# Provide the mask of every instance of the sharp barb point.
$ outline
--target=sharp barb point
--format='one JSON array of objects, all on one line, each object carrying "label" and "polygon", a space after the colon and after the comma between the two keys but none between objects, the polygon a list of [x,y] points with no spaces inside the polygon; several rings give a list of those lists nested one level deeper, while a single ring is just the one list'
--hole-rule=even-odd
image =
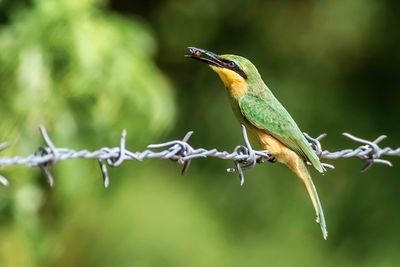
[{"label": "sharp barb point", "polygon": [[193,131],[189,131],[184,137],[182,140],[183,142],[187,142],[193,134],[194,132]]},{"label": "sharp barb point", "polygon": [[2,151],[8,148],[8,143],[1,143],[0,146],[0,151]]},{"label": "sharp barb point", "polygon": [[40,166],[40,167],[45,175],[46,175],[48,183],[50,187],[54,187],[54,178],[52,174],[47,166]]},{"label": "sharp barb point", "polygon": [[103,161],[104,160],[98,159],[99,166],[102,174],[103,180],[103,184],[105,188],[108,188],[110,184],[110,180],[109,178],[107,166]]},{"label": "sharp barb point", "polygon": [[186,160],[188,161],[185,161],[183,166],[182,168],[181,175],[185,175],[189,169],[191,162],[191,160]]},{"label": "sharp barb point", "polygon": [[366,172],[372,165],[372,163],[370,162],[366,162],[364,166],[362,167],[361,172]]},{"label": "sharp barb point", "polygon": [[1,175],[0,176],[0,184],[2,184],[4,186],[9,186],[9,182],[8,179]]},{"label": "sharp barb point", "polygon": [[316,138],[318,141],[326,137],[327,137],[327,133],[323,133],[321,134]]},{"label": "sharp barb point", "polygon": [[243,170],[238,161],[235,161],[236,171],[238,173],[240,181],[240,186],[244,186],[243,185],[245,181]]}]

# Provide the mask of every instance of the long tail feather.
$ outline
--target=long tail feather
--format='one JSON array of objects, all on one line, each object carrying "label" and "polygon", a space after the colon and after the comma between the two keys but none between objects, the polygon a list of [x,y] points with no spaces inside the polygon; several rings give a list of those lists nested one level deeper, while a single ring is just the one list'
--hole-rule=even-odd
[{"label": "long tail feather", "polygon": [[299,161],[297,165],[297,169],[293,171],[295,171],[297,175],[301,178],[305,185],[317,215],[317,223],[319,223],[322,231],[323,237],[326,241],[328,234],[323,211],[321,203],[319,199],[317,191],[308,170],[304,162],[299,158]]}]

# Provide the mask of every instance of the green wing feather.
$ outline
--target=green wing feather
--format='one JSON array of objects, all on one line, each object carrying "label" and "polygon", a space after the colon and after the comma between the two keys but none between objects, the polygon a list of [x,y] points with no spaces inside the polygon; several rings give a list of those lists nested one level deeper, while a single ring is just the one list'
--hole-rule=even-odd
[{"label": "green wing feather", "polygon": [[247,93],[239,100],[239,106],[242,113],[249,122],[258,128],[266,131],[299,155],[310,162],[319,172],[323,172],[324,169],[317,156],[295,122],[287,111],[273,95],[263,96]]}]

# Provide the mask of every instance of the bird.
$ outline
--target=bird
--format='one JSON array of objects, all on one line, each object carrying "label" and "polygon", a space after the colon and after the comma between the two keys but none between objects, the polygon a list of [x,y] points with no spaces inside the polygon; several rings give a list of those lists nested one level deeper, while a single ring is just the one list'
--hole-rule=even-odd
[{"label": "bird", "polygon": [[306,188],[316,213],[316,220],[320,225],[323,237],[326,241],[328,234],[323,209],[316,189],[307,166],[309,164],[313,166],[318,172],[323,173],[325,170],[318,157],[292,117],[284,107],[277,99],[266,85],[254,64],[249,60],[241,56],[228,54],[219,55],[201,48],[192,47],[188,47],[186,56],[204,63],[210,66],[213,71],[217,73],[227,91],[231,106],[233,111],[240,123],[246,127],[251,139],[256,142],[263,148],[269,151],[277,161],[285,165],[301,179]]}]

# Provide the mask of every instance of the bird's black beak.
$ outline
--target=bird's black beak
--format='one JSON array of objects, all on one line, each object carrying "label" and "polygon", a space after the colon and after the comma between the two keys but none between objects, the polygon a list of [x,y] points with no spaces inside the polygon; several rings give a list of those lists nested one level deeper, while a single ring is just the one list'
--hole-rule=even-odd
[{"label": "bird's black beak", "polygon": [[226,63],[227,62],[222,61],[219,56],[209,51],[199,48],[192,47],[188,47],[188,53],[184,56],[186,56],[205,63],[209,65],[211,65],[219,67],[225,67]]},{"label": "bird's black beak", "polygon": [[239,67],[234,61],[232,61],[224,59],[217,55],[211,52],[204,49],[192,47],[188,47],[187,49],[188,53],[185,56],[202,62],[207,64],[211,66],[215,66],[221,68],[225,68],[234,71],[245,79],[247,79],[247,74],[241,69]]}]

